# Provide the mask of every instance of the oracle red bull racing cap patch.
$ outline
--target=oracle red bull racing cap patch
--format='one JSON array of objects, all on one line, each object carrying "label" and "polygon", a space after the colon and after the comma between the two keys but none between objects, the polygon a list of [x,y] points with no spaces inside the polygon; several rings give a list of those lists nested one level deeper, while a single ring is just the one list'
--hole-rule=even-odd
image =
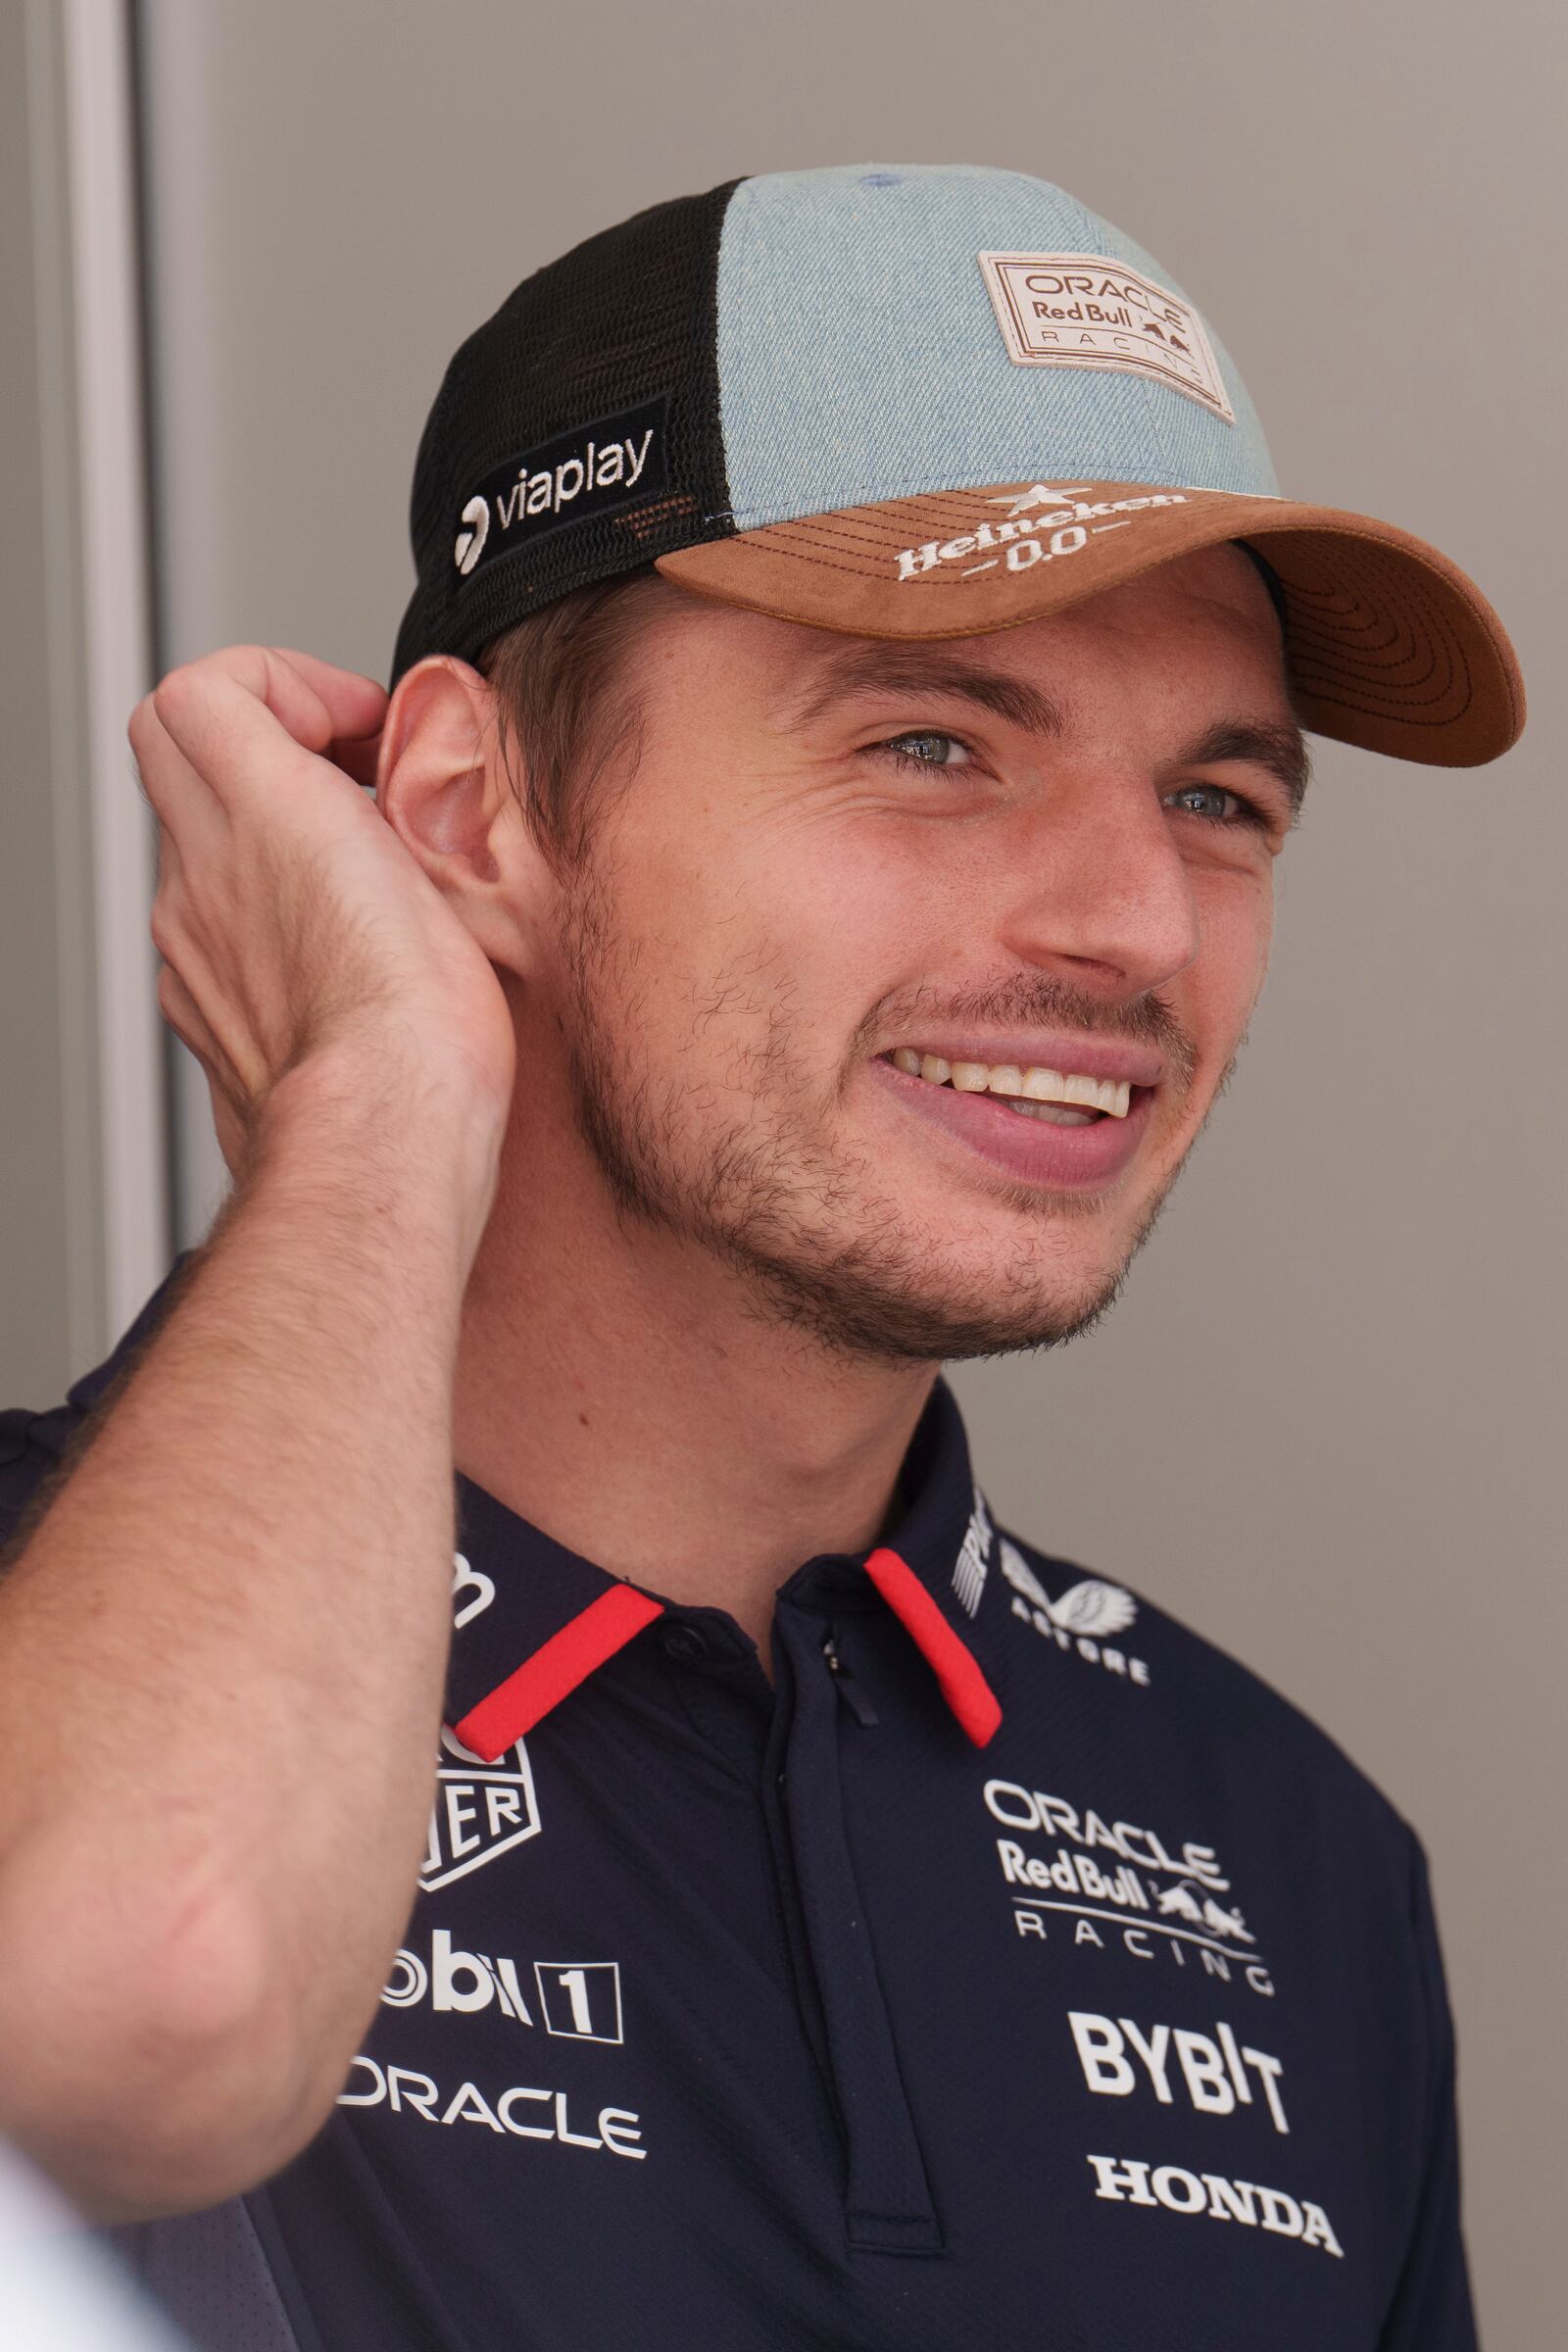
[{"label": "oracle red bull racing cap patch", "polygon": [[1035,255],[981,253],[978,258],[1006,348],[1015,365],[1099,368],[1141,373],[1202,403],[1229,424],[1236,420],[1202,322],[1196,311],[1154,280],[1124,265],[1111,269],[1102,254]]}]

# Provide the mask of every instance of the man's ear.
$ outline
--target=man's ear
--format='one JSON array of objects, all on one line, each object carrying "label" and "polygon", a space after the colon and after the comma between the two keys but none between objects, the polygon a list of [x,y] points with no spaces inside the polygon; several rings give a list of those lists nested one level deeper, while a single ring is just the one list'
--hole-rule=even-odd
[{"label": "man's ear", "polygon": [[377,805],[400,839],[446,898],[492,963],[523,975],[529,970],[547,878],[545,862],[526,825],[501,757],[491,685],[469,664],[439,654],[420,661],[401,678],[389,705],[377,758]]}]

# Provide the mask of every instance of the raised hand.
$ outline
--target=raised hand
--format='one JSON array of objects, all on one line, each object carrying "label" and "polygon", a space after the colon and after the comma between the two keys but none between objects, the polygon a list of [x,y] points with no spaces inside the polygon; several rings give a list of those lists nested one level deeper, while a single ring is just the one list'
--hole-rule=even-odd
[{"label": "raised hand", "polygon": [[298,652],[241,646],[176,668],[138,706],[128,729],[143,788],[160,823],[159,884],[151,928],[160,956],[159,1006],[207,1072],[220,1147],[231,1171],[244,1168],[262,1110],[281,1076],[319,1056],[376,1095],[412,1086],[421,1100],[448,1101],[455,1089],[503,1119],[513,1081],[514,1044],[508,1005],[487,958],[360,786],[370,779],[388,698],[372,681]]}]

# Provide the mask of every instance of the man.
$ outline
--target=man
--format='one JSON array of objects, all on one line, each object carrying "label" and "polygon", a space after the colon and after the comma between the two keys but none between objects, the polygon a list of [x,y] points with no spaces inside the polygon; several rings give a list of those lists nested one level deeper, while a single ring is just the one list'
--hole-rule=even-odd
[{"label": "man", "polygon": [[413,506],[417,574],[391,695],[297,655],[221,655],[167,679],[131,730],[164,846],[156,924],[164,1011],[206,1064],[235,1190],[211,1238],[62,1412],[9,1422],[8,1510],[22,1522],[3,1612],[2,2123],[129,2242],[199,2342],[340,2347],[638,2345],[1466,2347],[1473,2339],[1458,2222],[1451,2037],[1419,1847],[1386,1803],[1294,1709],[1144,1600],[1000,1532],[973,1483],[942,1358],[1061,1343],[1105,1312],[1229,1074],[1266,970],[1273,876],[1306,780],[1298,724],[1408,758],[1464,764],[1495,757],[1523,723],[1517,669],[1495,615],[1445,559],[1384,523],[1283,501],[1229,356],[1158,265],[1053,186],[1001,171],[912,169],[772,175],[644,214],[530,279],[455,359],[420,446]]}]

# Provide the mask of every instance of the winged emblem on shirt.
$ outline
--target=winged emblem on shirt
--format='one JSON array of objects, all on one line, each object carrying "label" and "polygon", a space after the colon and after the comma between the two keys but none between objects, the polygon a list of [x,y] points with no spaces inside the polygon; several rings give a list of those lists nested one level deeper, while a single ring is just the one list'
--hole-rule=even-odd
[{"label": "winged emblem on shirt", "polygon": [[1116,1635],[1131,1625],[1136,1617],[1138,1604],[1126,1590],[1097,1578],[1082,1580],[1054,1601],[1013,1544],[1004,1539],[1000,1546],[1000,1561],[1004,1575],[1012,1588],[1065,1633],[1099,1637]]}]

